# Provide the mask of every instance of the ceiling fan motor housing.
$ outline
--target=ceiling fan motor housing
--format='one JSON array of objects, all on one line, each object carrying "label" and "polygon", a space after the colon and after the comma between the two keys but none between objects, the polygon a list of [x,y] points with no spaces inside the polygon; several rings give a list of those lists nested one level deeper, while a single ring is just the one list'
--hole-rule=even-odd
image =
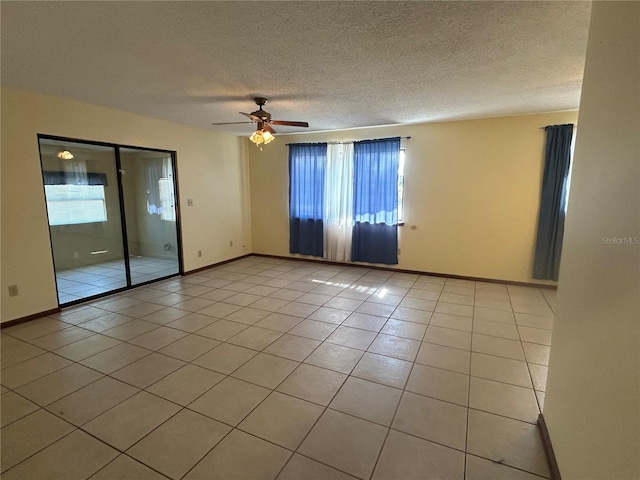
[{"label": "ceiling fan motor housing", "polygon": [[267,112],[261,109],[258,110],[251,113],[251,115],[252,115],[259,118],[262,122],[270,122],[271,118],[271,115]]},{"label": "ceiling fan motor housing", "polygon": [[264,111],[262,107],[268,102],[268,99],[263,97],[254,97],[254,101],[260,108],[250,114],[260,118],[264,122],[270,122],[271,116],[268,112]]}]

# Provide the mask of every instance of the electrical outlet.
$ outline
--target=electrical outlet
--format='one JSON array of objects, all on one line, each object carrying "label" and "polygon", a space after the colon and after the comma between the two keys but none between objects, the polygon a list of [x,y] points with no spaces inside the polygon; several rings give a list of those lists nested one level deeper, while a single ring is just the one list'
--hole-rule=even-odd
[{"label": "electrical outlet", "polygon": [[11,297],[20,295],[19,294],[18,285],[9,285],[8,288],[10,298]]},{"label": "electrical outlet", "polygon": [[197,251],[197,256],[200,257],[202,257],[202,251],[200,250]]},{"label": "electrical outlet", "polygon": [[187,206],[193,206],[193,199],[187,199]]},{"label": "electrical outlet", "polygon": [[74,252],[73,257],[74,255],[74,259],[78,259],[79,258],[79,254],[78,252]]},{"label": "electrical outlet", "polygon": [[231,239],[229,242],[229,247],[233,247],[233,242]]},{"label": "electrical outlet", "polygon": [[399,256],[401,254],[401,250],[402,249],[398,248],[397,253]]}]

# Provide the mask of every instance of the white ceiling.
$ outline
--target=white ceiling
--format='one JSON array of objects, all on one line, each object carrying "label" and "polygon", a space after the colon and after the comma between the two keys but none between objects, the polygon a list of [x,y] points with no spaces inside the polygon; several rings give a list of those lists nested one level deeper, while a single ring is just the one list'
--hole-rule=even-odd
[{"label": "white ceiling", "polygon": [[[251,133],[252,125],[211,126],[212,122],[241,121],[245,119],[236,112],[256,110],[251,98],[258,95],[271,99],[266,108],[275,119],[309,121],[311,131],[495,116],[574,109],[579,103],[591,3],[583,1],[380,2],[376,1],[309,2],[219,2],[215,1],[175,2],[19,2],[1,1],[1,84],[81,100],[171,121],[242,135]],[[289,127],[277,127],[282,134],[301,130]]]}]

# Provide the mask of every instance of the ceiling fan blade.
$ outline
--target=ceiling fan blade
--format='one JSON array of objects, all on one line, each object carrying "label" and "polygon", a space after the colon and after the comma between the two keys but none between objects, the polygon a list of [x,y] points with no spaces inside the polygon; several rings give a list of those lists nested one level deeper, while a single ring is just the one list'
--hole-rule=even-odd
[{"label": "ceiling fan blade", "polygon": [[260,118],[254,115],[242,112],[238,112],[243,115],[244,115],[249,118],[253,121],[256,122],[261,121]]},{"label": "ceiling fan blade", "polygon": [[224,125],[241,124],[250,124],[254,122],[248,121],[243,121],[241,122],[228,122],[212,123],[212,125]]},{"label": "ceiling fan blade", "polygon": [[292,126],[299,127],[307,127],[310,125],[306,122],[287,121],[279,120],[272,120],[270,123],[274,125]]},{"label": "ceiling fan blade", "polygon": [[263,126],[263,130],[265,130],[272,134],[272,135],[276,133],[275,130],[268,124],[266,122]]}]

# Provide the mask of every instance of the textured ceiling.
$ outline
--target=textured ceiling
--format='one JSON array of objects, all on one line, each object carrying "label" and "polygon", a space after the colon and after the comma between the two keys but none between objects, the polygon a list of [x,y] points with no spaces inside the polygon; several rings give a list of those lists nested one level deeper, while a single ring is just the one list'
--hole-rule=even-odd
[{"label": "textured ceiling", "polygon": [[[211,122],[242,121],[239,111],[254,111],[251,96],[267,96],[270,101],[266,108],[276,119],[308,121],[314,131],[576,109],[579,102],[590,10],[590,2],[537,1],[493,2],[379,2],[375,1],[305,2],[92,2],[1,2],[1,84],[80,100],[181,123],[238,134],[250,134],[252,125],[211,126]],[[277,127],[280,133],[300,131],[290,127]]]}]

